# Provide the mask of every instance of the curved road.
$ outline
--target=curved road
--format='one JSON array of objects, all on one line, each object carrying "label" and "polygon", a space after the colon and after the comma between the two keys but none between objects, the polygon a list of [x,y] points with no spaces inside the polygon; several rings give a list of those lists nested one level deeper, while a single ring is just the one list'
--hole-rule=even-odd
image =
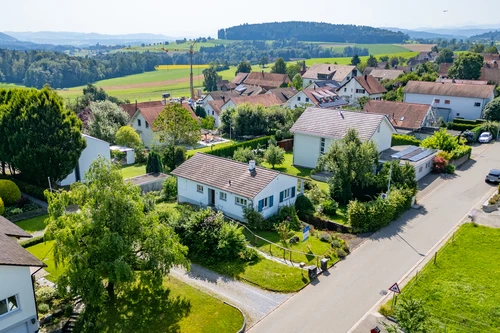
[{"label": "curved road", "polygon": [[374,234],[345,260],[341,262],[333,269],[290,299],[249,330],[251,333],[292,332],[331,332],[340,333],[347,332],[383,297],[381,293],[401,278],[426,256],[432,255],[431,251],[472,209],[486,200],[486,195],[493,192],[495,187],[484,182],[484,177],[491,168],[500,168],[500,143],[475,147],[473,153],[474,161],[470,161],[451,178],[444,181],[418,199],[423,208],[419,210],[411,210],[389,226]]}]

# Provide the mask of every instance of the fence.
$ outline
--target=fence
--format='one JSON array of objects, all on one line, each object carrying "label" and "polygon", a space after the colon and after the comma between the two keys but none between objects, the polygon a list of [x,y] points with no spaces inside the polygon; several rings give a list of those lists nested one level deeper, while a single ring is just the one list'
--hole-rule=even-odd
[{"label": "fence", "polygon": [[284,140],[278,141],[278,146],[285,150],[286,152],[294,150],[293,149],[293,147],[294,139],[286,139]]}]

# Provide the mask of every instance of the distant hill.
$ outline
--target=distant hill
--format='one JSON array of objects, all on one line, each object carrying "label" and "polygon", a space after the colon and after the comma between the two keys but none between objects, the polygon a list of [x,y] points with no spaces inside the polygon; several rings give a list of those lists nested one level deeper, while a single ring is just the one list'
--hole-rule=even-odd
[{"label": "distant hill", "polygon": [[470,37],[470,40],[473,41],[491,42],[492,41],[500,41],[500,31],[498,30],[494,31],[492,31],[485,33],[477,35]]},{"label": "distant hill", "polygon": [[294,38],[300,41],[343,42],[341,43],[368,43],[372,44],[381,43],[400,43],[410,38],[409,36],[401,32],[396,32],[385,29],[375,28],[366,26],[346,25],[312,22],[291,21],[293,22],[280,22],[256,24],[246,24],[218,30],[218,38],[230,40],[272,40],[289,39]]},{"label": "distant hill", "polygon": [[455,35],[460,36],[460,35],[465,36],[468,38],[477,35],[500,29],[500,25],[494,25],[490,26],[468,26],[453,28],[419,28],[414,30],[424,31],[432,33],[443,34]]},{"label": "distant hill", "polygon": [[5,34],[1,32],[0,33],[0,42],[15,42],[16,40],[17,39],[9,35]]},{"label": "distant hill", "polygon": [[463,35],[440,34],[426,31],[420,31],[414,30],[404,29],[393,27],[388,27],[384,28],[386,29],[397,32],[397,31],[401,31],[402,33],[406,34],[412,39],[449,39],[447,40],[454,39],[467,39],[467,36]]},{"label": "distant hill", "polygon": [[175,40],[176,38],[157,34],[149,34],[145,33],[137,34],[111,35],[92,33],[64,32],[40,31],[42,32],[6,32],[10,35],[21,41],[31,42],[41,44],[66,45],[80,46],[87,45],[94,45],[98,43],[102,45],[126,45],[139,44],[143,42],[159,42]]}]

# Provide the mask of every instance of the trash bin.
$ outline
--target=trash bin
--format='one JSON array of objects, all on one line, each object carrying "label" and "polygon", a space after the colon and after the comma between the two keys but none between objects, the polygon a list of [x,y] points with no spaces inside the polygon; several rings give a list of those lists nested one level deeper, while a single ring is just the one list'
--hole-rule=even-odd
[{"label": "trash bin", "polygon": [[320,263],[321,269],[322,271],[326,271],[328,268],[328,259],[326,258],[322,258],[324,259],[321,259]]},{"label": "trash bin", "polygon": [[316,278],[317,274],[317,267],[315,266],[310,266],[308,269],[308,275],[310,280],[312,280]]}]

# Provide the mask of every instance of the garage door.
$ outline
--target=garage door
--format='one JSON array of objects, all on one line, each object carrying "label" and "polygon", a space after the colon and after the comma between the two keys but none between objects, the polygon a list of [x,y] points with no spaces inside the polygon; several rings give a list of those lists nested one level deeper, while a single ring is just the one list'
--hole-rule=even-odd
[{"label": "garage door", "polygon": [[2,332],[3,333],[28,333],[28,324],[29,323],[25,322],[21,324],[13,327]]}]

